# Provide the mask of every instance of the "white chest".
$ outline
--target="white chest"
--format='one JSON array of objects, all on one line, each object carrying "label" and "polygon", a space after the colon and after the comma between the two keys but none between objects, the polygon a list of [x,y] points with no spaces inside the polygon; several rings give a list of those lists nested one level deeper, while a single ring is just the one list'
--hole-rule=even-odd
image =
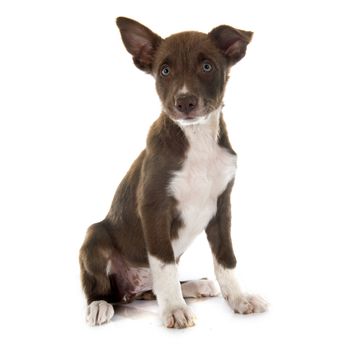
[{"label": "white chest", "polygon": [[190,145],[187,155],[181,170],[174,173],[169,188],[170,193],[175,197],[178,203],[178,208],[184,225],[179,231],[178,238],[172,241],[172,245],[176,257],[180,256],[186,249],[197,235],[203,231],[209,222],[216,213],[217,205],[217,200],[226,188],[228,184],[234,177],[236,168],[236,157],[217,144],[216,139],[217,132],[211,123],[196,125],[184,128],[184,130]]}]

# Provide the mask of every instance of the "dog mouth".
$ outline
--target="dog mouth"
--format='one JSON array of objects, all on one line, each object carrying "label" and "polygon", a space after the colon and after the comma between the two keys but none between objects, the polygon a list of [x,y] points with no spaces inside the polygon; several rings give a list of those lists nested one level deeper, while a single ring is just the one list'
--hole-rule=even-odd
[{"label": "dog mouth", "polygon": [[182,118],[172,118],[175,122],[179,124],[184,126],[188,125],[192,125],[204,123],[209,119],[210,114],[208,113],[209,114],[194,116],[192,117],[186,116]]},{"label": "dog mouth", "polygon": [[167,113],[170,118],[176,123],[183,126],[198,124],[203,123],[208,119],[210,114],[209,113],[205,111],[201,112],[203,113],[198,112],[189,114],[176,113]]},{"label": "dog mouth", "polygon": [[199,108],[188,113],[183,113],[174,108],[168,109],[170,108],[164,108],[165,113],[175,122],[178,124],[185,126],[185,125],[189,125],[198,124],[206,122],[209,118],[211,114],[215,109],[216,108],[210,108],[202,106],[204,107],[200,108]]}]

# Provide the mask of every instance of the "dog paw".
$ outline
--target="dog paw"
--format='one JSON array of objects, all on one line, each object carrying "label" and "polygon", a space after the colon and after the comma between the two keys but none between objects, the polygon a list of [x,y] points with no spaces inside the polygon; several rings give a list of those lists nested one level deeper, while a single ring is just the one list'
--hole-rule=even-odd
[{"label": "dog paw", "polygon": [[185,282],[181,285],[182,292],[184,297],[187,298],[192,298],[211,297],[218,296],[220,293],[218,288],[214,282],[210,280],[202,279],[198,280]]},{"label": "dog paw", "polygon": [[87,323],[91,326],[101,325],[110,321],[112,318],[114,314],[114,310],[112,305],[103,300],[99,300],[101,301],[94,301],[88,305],[87,309],[87,313],[86,317]]},{"label": "dog paw", "polygon": [[183,307],[178,307],[170,310],[164,311],[162,314],[162,318],[164,325],[168,328],[184,328],[191,327],[195,325],[195,316],[192,312],[190,308],[186,306],[181,306]]},{"label": "dog paw", "polygon": [[268,307],[268,303],[262,298],[260,296],[252,295],[240,295],[229,302],[235,313],[244,314],[261,313],[266,311]]}]

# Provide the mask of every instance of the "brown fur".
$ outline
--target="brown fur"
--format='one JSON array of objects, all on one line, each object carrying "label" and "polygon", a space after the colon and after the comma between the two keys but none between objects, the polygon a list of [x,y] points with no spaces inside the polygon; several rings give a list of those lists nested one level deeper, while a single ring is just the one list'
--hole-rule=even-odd
[{"label": "brown fur", "polygon": [[[150,129],[146,148],[135,161],[117,189],[109,212],[104,220],[90,227],[80,251],[81,280],[88,303],[97,300],[105,300],[109,302],[128,302],[137,297],[133,292],[135,281],[128,277],[128,267],[148,267],[148,254],[155,256],[165,263],[175,263],[175,257],[172,249],[171,240],[177,237],[179,229],[183,224],[176,208],[176,200],[168,193],[167,188],[173,172],[181,169],[189,144],[181,128],[169,117],[168,113],[163,112]],[[122,38],[137,67],[156,76],[156,87],[166,111],[172,110],[174,105],[174,95],[185,83],[194,94],[201,97],[202,106],[207,114],[221,106],[230,66],[243,57],[252,33],[240,31],[227,26],[218,27],[208,34],[193,32],[180,33],[163,39],[139,23],[125,18],[119,18],[117,23],[121,31]],[[216,216],[209,223],[206,231],[213,253],[221,264],[227,267],[234,267],[236,261],[233,253],[230,235],[230,194],[233,183],[232,181],[218,199]],[[218,144],[234,154],[229,141],[224,121],[221,115]],[[206,75],[200,71],[200,65],[203,60],[210,60],[214,69],[212,73]],[[160,69],[165,64],[171,65],[171,75],[167,77],[160,77]],[[113,261],[114,269],[109,275],[106,270],[109,261]]]}]

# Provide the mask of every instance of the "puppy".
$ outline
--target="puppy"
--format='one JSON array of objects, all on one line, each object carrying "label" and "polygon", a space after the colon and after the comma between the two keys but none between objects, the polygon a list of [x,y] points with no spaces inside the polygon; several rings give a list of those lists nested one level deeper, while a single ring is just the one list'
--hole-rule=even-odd
[{"label": "puppy", "polygon": [[110,321],[114,313],[113,303],[128,303],[136,299],[153,297],[152,290],[157,299],[163,324],[170,328],[183,328],[195,325],[195,317],[185,301],[186,297],[212,296],[218,294],[214,283],[207,280],[179,283],[177,264],[181,256],[197,235],[205,230],[212,252],[216,277],[223,296],[234,311],[243,314],[262,312],[266,310],[266,304],[261,298],[243,294],[235,277],[236,258],[233,251],[230,232],[231,220],[230,197],[236,170],[236,154],[231,147],[222,114],[223,98],[231,67],[244,57],[253,33],[222,25],[213,29],[209,34],[197,32],[182,32],[163,39],[141,24],[128,18],[118,17],[117,22],[123,42],[137,67],[155,78],[157,92],[162,103],[161,114],[151,127],[148,135],[146,148],[134,162],[117,189],[109,212],[104,220],[90,226],[80,252],[81,281],[87,300],[87,321],[92,325],[99,325]]}]

